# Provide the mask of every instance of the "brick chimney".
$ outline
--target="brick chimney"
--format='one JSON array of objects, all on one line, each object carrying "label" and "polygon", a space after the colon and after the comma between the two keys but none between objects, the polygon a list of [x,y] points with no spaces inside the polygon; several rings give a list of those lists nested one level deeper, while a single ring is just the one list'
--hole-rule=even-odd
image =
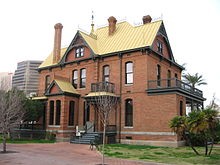
[{"label": "brick chimney", "polygon": [[142,20],[143,18],[143,24],[151,23],[152,19],[150,15],[145,15],[147,16],[143,16]]},{"label": "brick chimney", "polygon": [[58,23],[54,25],[55,31],[54,42],[53,57],[53,63],[58,63],[60,59],[61,43],[62,29],[63,27],[61,23]]},{"label": "brick chimney", "polygon": [[109,26],[109,35],[113,35],[116,29],[116,23],[117,21],[115,17],[112,16],[108,18]]}]

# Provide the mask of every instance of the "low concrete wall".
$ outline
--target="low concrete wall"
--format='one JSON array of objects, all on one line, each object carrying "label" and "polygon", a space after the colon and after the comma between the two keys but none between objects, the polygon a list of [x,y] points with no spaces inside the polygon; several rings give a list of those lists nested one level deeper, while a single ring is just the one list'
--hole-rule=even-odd
[{"label": "low concrete wall", "polygon": [[172,147],[176,147],[185,146],[185,141],[153,141],[137,140],[133,140],[121,139],[121,144],[127,144],[142,145],[157,146],[161,146]]}]

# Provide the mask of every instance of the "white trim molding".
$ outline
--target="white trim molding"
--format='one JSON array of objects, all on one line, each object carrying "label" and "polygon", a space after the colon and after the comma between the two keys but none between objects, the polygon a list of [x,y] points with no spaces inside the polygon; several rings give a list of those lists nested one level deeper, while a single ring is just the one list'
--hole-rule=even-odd
[{"label": "white trim molding", "polygon": [[142,132],[128,131],[127,132],[123,131],[122,130],[121,134],[125,134],[136,135],[153,135],[168,136],[172,136],[177,135],[173,132]]}]

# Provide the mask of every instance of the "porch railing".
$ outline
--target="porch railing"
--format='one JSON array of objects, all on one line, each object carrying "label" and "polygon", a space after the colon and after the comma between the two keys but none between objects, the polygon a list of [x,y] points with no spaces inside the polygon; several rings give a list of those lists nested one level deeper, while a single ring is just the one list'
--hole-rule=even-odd
[{"label": "porch railing", "polygon": [[97,83],[92,83],[91,86],[91,92],[106,92],[115,93],[115,84],[114,83],[106,82],[99,82]]},{"label": "porch railing", "polygon": [[196,88],[195,88],[188,84],[182,81],[175,78],[171,78],[173,79],[166,79],[156,80],[152,80],[148,81],[148,89],[149,91],[152,90],[171,89],[175,88],[178,89],[179,89],[192,94],[200,97],[203,97],[203,92],[200,90]]}]

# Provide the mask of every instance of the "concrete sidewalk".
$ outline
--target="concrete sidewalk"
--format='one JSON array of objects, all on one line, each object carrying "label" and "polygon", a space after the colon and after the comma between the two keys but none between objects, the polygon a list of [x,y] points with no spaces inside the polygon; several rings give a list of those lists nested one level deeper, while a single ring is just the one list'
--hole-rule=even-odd
[{"label": "concrete sidewalk", "polygon": [[[13,151],[12,153],[8,153],[4,154],[0,153],[0,165],[96,165],[101,163],[102,157],[100,153],[95,150],[90,150],[88,145],[75,144],[65,143],[57,143],[53,144],[7,144],[7,151]],[[106,158],[105,163],[109,165],[156,165],[160,163],[149,163],[138,161],[133,161],[121,159],[110,158]]]}]

